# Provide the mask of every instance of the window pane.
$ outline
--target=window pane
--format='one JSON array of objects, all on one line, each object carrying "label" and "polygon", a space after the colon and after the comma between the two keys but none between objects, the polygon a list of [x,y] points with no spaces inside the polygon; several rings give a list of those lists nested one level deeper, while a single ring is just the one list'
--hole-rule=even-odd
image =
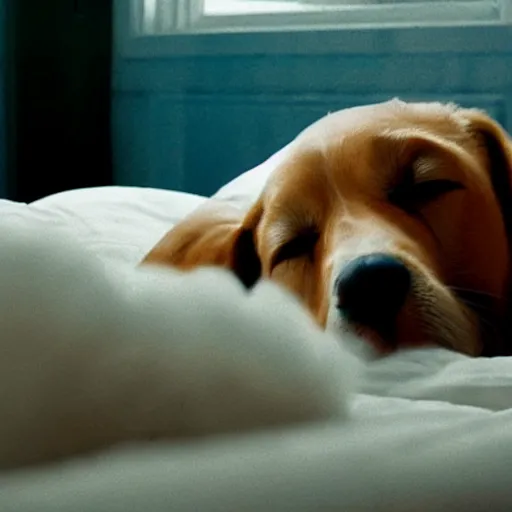
[{"label": "window pane", "polygon": [[204,8],[206,15],[223,15],[250,14],[286,12],[314,10],[318,10],[318,6],[310,5],[300,1],[254,0],[206,0]]},{"label": "window pane", "polygon": [[341,9],[348,10],[356,8],[381,6],[390,7],[395,6],[402,9],[407,6],[413,6],[425,9],[447,6],[458,7],[465,4],[469,7],[478,8],[485,5],[486,8],[494,7],[496,3],[492,0],[453,0],[449,1],[441,0],[204,0],[204,11],[206,15],[224,15],[299,12],[337,11]]}]

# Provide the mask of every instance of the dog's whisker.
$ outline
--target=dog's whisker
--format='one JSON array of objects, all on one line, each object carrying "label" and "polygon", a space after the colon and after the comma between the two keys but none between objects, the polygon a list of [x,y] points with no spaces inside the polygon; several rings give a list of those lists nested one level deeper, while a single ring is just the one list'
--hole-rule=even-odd
[{"label": "dog's whisker", "polygon": [[486,292],[480,290],[455,286],[450,286],[449,289],[453,292],[462,294],[466,293],[474,295],[478,297],[490,298],[498,300],[503,300],[504,298],[503,296]]},{"label": "dog's whisker", "polygon": [[467,306],[474,310],[475,310],[483,312],[487,312],[489,313],[493,311],[493,309],[487,305],[483,304],[464,298],[460,300]]}]

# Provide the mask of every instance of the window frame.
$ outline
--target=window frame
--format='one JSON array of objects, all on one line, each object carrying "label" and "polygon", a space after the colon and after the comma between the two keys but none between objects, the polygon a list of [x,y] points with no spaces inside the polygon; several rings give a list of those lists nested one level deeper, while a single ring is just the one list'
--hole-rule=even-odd
[{"label": "window frame", "polygon": [[[498,0],[499,20],[468,20],[424,23],[410,22],[371,23],[339,22],[324,24],[319,17],[305,17],[302,23],[290,24],[276,21],[273,26],[262,23],[272,14],[261,17],[257,15],[241,15],[240,19],[253,18],[250,23],[241,27],[225,22],[210,27],[203,19],[203,0],[176,0],[172,31],[168,25],[159,31],[144,27],[142,17],[144,0],[114,0],[115,12],[114,31],[118,56],[129,58],[160,58],[180,56],[214,55],[275,54],[292,54],[301,55],[339,53],[341,47],[344,53],[409,53],[414,54],[422,51],[452,53],[482,52],[511,53],[512,43],[503,46],[503,31],[508,32],[512,23],[512,0]],[[481,27],[493,27],[488,39],[481,39]],[[318,37],[322,37],[322,49],[318,44]],[[472,32],[479,35],[473,39]],[[376,45],[379,40],[383,43]]]}]

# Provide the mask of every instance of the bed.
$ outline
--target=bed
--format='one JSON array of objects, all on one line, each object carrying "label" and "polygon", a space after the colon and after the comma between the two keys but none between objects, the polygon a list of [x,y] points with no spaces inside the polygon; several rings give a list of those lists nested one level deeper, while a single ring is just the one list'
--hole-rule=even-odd
[{"label": "bed", "polygon": [[[204,440],[185,444],[157,443],[139,447],[128,447],[47,467],[0,475],[0,511],[5,512],[92,511],[96,512],[165,511],[299,511],[303,510],[394,511],[512,510],[512,358],[473,359],[441,349],[424,349],[405,352],[371,363],[365,371],[351,405],[351,418],[348,422],[311,425],[263,433]],[[206,199],[181,192],[136,188],[108,187],[64,192],[27,205],[1,200],[0,214],[15,224],[50,225],[74,232],[91,249],[107,261],[134,266],[167,229]],[[286,148],[222,188],[216,196],[245,208],[255,199],[278,160],[286,153]]]}]

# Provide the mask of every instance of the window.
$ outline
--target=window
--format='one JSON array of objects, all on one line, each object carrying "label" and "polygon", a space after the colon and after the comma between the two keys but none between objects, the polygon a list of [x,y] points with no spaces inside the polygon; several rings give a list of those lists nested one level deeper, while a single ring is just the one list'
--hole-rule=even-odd
[{"label": "window", "polygon": [[139,3],[140,22],[139,29],[145,35],[184,33],[249,31],[315,28],[329,28],[340,26],[431,25],[471,23],[498,23],[512,19],[512,0],[309,0],[134,0]]}]

